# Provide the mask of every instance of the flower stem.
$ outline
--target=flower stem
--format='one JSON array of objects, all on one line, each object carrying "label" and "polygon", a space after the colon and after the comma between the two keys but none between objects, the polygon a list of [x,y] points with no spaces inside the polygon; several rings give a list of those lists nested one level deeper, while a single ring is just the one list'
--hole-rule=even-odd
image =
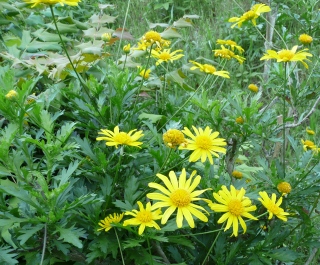
[{"label": "flower stem", "polygon": [[153,261],[151,250],[149,239],[149,237],[147,237],[148,250],[149,250],[151,264],[153,265],[154,264]]},{"label": "flower stem", "polygon": [[121,243],[120,245],[119,237],[118,237],[116,229],[114,229],[118,244],[119,248],[120,256],[121,254],[122,264],[125,265],[125,263],[123,255],[121,248]]},{"label": "flower stem", "polygon": [[46,247],[47,237],[47,225],[45,222],[44,230],[44,234],[43,245],[41,257],[40,265],[42,265],[44,260]]},{"label": "flower stem", "polygon": [[216,236],[208,252],[207,253],[207,254],[202,263],[202,265],[204,265],[206,262],[216,242],[222,230],[222,227]]},{"label": "flower stem", "polygon": [[285,157],[286,145],[286,134],[285,130],[286,130],[285,124],[286,114],[286,95],[287,77],[287,63],[285,63],[285,76],[283,94],[283,112],[282,117],[283,115],[282,128],[283,137],[282,150],[282,156],[283,174],[283,179],[285,179],[286,175]]}]

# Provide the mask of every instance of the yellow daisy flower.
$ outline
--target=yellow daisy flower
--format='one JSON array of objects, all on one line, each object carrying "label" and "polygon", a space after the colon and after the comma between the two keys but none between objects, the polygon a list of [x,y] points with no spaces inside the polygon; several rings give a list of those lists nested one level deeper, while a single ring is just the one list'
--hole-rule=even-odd
[{"label": "yellow daisy flower", "polygon": [[249,84],[248,89],[253,92],[256,93],[260,90],[259,89],[257,85],[253,84]]},{"label": "yellow daisy flower", "polygon": [[208,74],[220,76],[226,78],[230,78],[229,76],[229,72],[225,71],[217,71],[215,67],[213,65],[207,64],[201,64],[197,62],[193,61],[188,61],[195,65],[189,69],[192,70],[199,69],[200,71],[205,73]]},{"label": "yellow daisy flower", "polygon": [[290,50],[288,50],[284,49],[277,52],[273,50],[267,50],[267,54],[266,54],[259,60],[263,60],[276,59],[278,63],[279,62],[289,62],[293,61],[301,62],[308,69],[308,65],[304,62],[304,60],[309,61],[311,61],[306,58],[308,57],[312,57],[312,54],[305,52],[309,49],[304,49],[298,52],[297,51],[298,45],[296,45]]},{"label": "yellow daisy flower", "polygon": [[316,147],[318,146],[314,144],[314,142],[309,140],[305,140],[301,139],[301,143],[303,144],[303,150],[306,151],[311,150],[317,153],[320,149],[320,148]]},{"label": "yellow daisy flower", "polygon": [[233,28],[237,25],[239,26],[237,27],[241,27],[243,22],[245,22],[251,20],[254,26],[256,26],[256,20],[260,15],[261,13],[270,12],[271,10],[272,9],[268,6],[264,4],[256,4],[250,10],[246,12],[240,17],[233,17],[228,20],[228,22],[232,22],[230,23],[236,22],[230,27]]},{"label": "yellow daisy flower", "polygon": [[130,215],[135,217],[124,221],[123,225],[125,226],[132,225],[137,226],[135,225],[140,225],[139,227],[138,234],[141,235],[144,231],[146,226],[147,227],[153,227],[158,230],[160,230],[160,229],[159,225],[154,221],[162,218],[161,211],[161,209],[156,209],[158,208],[153,205],[152,207],[150,202],[147,203],[145,209],[143,205],[139,200],[137,203],[139,207],[139,211],[134,209],[135,210],[125,212],[125,215]]},{"label": "yellow daisy flower", "polygon": [[292,188],[291,187],[290,183],[284,181],[280,183],[277,186],[278,191],[283,194],[287,194],[290,193]]},{"label": "yellow daisy flower", "polygon": [[313,38],[307,34],[301,34],[299,37],[299,41],[303,44],[310,44],[313,40]]},{"label": "yellow daisy flower", "polygon": [[224,45],[231,47],[231,50],[234,51],[234,49],[237,49],[240,54],[241,52],[241,55],[244,51],[244,49],[235,42],[231,40],[224,40],[218,39],[216,42],[217,44]]},{"label": "yellow daisy flower", "polygon": [[149,79],[151,71],[151,69],[142,69],[139,74],[143,79]]},{"label": "yellow daisy flower", "polygon": [[10,90],[5,96],[6,99],[12,100],[18,97],[18,93],[14,90]]},{"label": "yellow daisy flower", "polygon": [[306,131],[308,135],[315,135],[315,131],[312,130],[307,128]]},{"label": "yellow daisy flower", "polygon": [[107,232],[113,227],[112,224],[119,223],[123,218],[124,214],[123,213],[119,214],[115,213],[113,215],[111,214],[109,215],[104,219],[97,224],[103,228],[100,228],[96,231],[105,230]]},{"label": "yellow daisy flower", "polygon": [[241,116],[240,116],[235,119],[235,120],[237,124],[243,124],[244,122],[244,118]]},{"label": "yellow daisy flower", "polygon": [[172,62],[175,60],[177,60],[184,56],[183,54],[179,54],[175,55],[176,53],[183,52],[183,50],[179,50],[173,51],[171,54],[170,49],[165,49],[162,51],[157,51],[153,49],[151,52],[152,57],[157,58],[158,60],[156,63],[157,66],[163,62]]},{"label": "yellow daisy flower", "polygon": [[142,42],[143,42],[148,46],[150,46],[155,43],[156,43],[159,47],[162,40],[162,38],[160,34],[161,33],[159,33],[155,31],[149,31],[147,32],[146,32],[142,38]]},{"label": "yellow daisy flower", "polygon": [[213,193],[213,197],[220,203],[209,203],[209,207],[216,212],[225,212],[218,221],[218,223],[224,223],[227,219],[227,223],[224,231],[228,230],[233,225],[233,235],[238,237],[238,224],[239,222],[245,234],[247,227],[242,217],[245,217],[254,220],[259,220],[248,212],[256,211],[256,206],[251,204],[251,200],[244,196],[245,192],[244,188],[239,189],[241,190],[236,190],[234,186],[230,185],[230,192],[224,184],[221,189],[218,193]]},{"label": "yellow daisy flower", "polygon": [[281,205],[282,201],[282,197],[281,196],[277,202],[276,201],[276,194],[273,193],[271,196],[271,199],[269,198],[267,193],[264,190],[263,192],[259,192],[259,194],[261,198],[258,198],[258,199],[268,211],[269,213],[269,219],[272,219],[273,215],[277,216],[280,219],[284,221],[287,221],[287,217],[286,216],[290,214],[286,212],[281,208],[279,206]]},{"label": "yellow daisy flower", "polygon": [[175,129],[170,129],[165,133],[163,135],[163,140],[165,144],[171,148],[175,148],[180,145],[185,146],[187,145],[187,142],[185,138],[183,133],[179,130]]},{"label": "yellow daisy flower", "polygon": [[212,134],[212,130],[207,126],[204,131],[202,128],[197,128],[193,126],[192,127],[195,133],[195,136],[186,126],[182,132],[186,135],[192,139],[187,139],[187,146],[180,146],[179,149],[188,150],[194,150],[189,159],[190,162],[194,162],[200,159],[203,164],[208,157],[210,164],[213,164],[213,160],[212,155],[219,158],[218,152],[226,154],[226,148],[221,147],[227,145],[224,138],[217,138],[220,132],[213,132]]},{"label": "yellow daisy flower", "polygon": [[38,5],[39,4],[41,4],[54,5],[58,3],[62,6],[67,5],[74,6],[78,6],[78,3],[82,1],[80,0],[24,0],[25,2],[29,4],[34,4],[30,7],[32,8]]},{"label": "yellow daisy flower", "polygon": [[183,220],[185,218],[190,227],[194,228],[195,226],[193,218],[193,215],[202,221],[207,223],[208,219],[200,210],[207,211],[202,207],[193,203],[194,201],[205,200],[197,197],[208,189],[194,191],[201,181],[201,177],[198,174],[195,178],[193,182],[192,181],[197,171],[193,171],[189,179],[186,181],[186,170],[183,168],[179,178],[179,181],[174,171],[169,171],[169,178],[161,174],[157,174],[157,177],[161,179],[165,185],[165,187],[153,182],[148,184],[149,188],[154,188],[160,191],[162,193],[148,193],[147,196],[150,199],[159,201],[154,204],[154,207],[157,208],[167,207],[162,217],[161,224],[165,224],[171,215],[177,210],[176,223],[178,228],[182,228]]},{"label": "yellow daisy flower", "polygon": [[118,149],[118,145],[122,145],[133,146],[141,148],[140,145],[143,143],[136,140],[139,140],[144,134],[140,131],[136,132],[135,133],[136,129],[132,130],[128,133],[124,132],[120,132],[118,126],[116,126],[113,132],[109,130],[105,129],[101,129],[101,131],[97,133],[104,135],[105,136],[97,137],[96,140],[98,141],[102,140],[106,141],[106,145],[109,146],[114,146]]},{"label": "yellow daisy flower", "polygon": [[146,51],[146,49],[149,47],[142,41],[140,42],[139,43],[138,41],[137,46],[136,46],[131,49],[135,50]]},{"label": "yellow daisy flower", "polygon": [[243,175],[243,173],[239,171],[235,170],[232,172],[232,176],[237,179],[242,179]]},{"label": "yellow daisy flower", "polygon": [[224,58],[229,60],[233,58],[234,58],[241,64],[246,60],[245,58],[235,54],[234,52],[228,49],[226,49],[222,44],[220,49],[213,50],[215,56],[218,57]]}]

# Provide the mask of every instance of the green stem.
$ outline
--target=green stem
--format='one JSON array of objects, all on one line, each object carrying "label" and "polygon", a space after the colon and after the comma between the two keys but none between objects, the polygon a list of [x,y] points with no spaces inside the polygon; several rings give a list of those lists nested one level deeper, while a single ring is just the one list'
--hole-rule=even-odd
[{"label": "green stem", "polygon": [[147,237],[147,241],[148,249],[150,257],[151,264],[153,265],[154,264],[153,261],[151,250],[149,239],[149,237]]},{"label": "green stem", "polygon": [[40,265],[42,265],[44,260],[45,254],[46,245],[47,239],[47,225],[45,222],[44,230],[44,234],[43,245],[41,257]]},{"label": "green stem", "polygon": [[120,245],[119,237],[118,237],[116,229],[114,229],[118,244],[119,248],[120,256],[121,254],[122,264],[125,265],[125,263],[123,255],[121,248],[121,243]]},{"label": "green stem", "polygon": [[283,94],[283,116],[282,127],[283,137],[282,156],[283,174],[283,179],[285,179],[286,175],[286,170],[285,159],[286,153],[285,155],[286,147],[286,134],[285,130],[286,130],[285,124],[286,114],[286,95],[287,77],[287,63],[285,63],[285,76]]},{"label": "green stem", "polygon": [[89,89],[82,78],[77,71],[70,57],[68,52],[64,41],[63,40],[56,21],[52,5],[49,5],[53,21],[57,32],[61,43],[64,50],[72,68],[78,79],[95,108],[95,109],[103,120],[103,117],[100,112],[98,106],[96,102],[90,95]]},{"label": "green stem", "polygon": [[117,53],[117,54],[116,58],[120,57],[119,56],[121,44],[124,31],[128,15],[130,5],[131,1],[132,0],[129,0],[127,6],[126,12],[123,25],[122,28],[120,39],[118,48]]},{"label": "green stem", "polygon": [[202,265],[204,265],[206,262],[216,242],[220,234],[223,229],[223,227],[222,227],[216,236],[208,252],[207,253],[207,254],[202,263]]}]

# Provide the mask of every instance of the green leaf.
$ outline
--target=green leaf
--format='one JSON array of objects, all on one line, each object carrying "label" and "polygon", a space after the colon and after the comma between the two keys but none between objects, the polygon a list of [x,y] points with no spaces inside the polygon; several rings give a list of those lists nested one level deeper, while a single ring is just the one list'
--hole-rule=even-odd
[{"label": "green leaf", "polygon": [[128,248],[139,247],[142,245],[139,243],[143,243],[144,241],[144,239],[138,239],[130,238],[124,242],[123,247],[124,249]]},{"label": "green leaf", "polygon": [[184,237],[180,237],[172,236],[173,237],[168,236],[168,240],[171,244],[172,243],[180,245],[186,246],[192,249],[194,249],[194,245],[191,241]]},{"label": "green leaf", "polygon": [[163,115],[150,114],[143,112],[144,113],[140,114],[138,118],[141,120],[144,119],[149,119],[152,123],[156,123],[164,117]]},{"label": "green leaf", "polygon": [[26,241],[36,233],[44,227],[44,224],[38,224],[37,226],[33,227],[23,227],[23,229],[21,229],[21,233],[24,235],[21,235],[16,239],[20,240],[20,245],[26,244],[25,243]]},{"label": "green leaf", "polygon": [[124,196],[125,200],[131,203],[132,204],[134,204],[137,198],[140,196],[141,192],[142,191],[138,191],[139,186],[139,182],[137,178],[136,178],[132,175],[127,179],[125,187],[125,192]]},{"label": "green leaf", "polygon": [[58,240],[63,240],[63,242],[66,242],[71,244],[79,248],[81,248],[84,246],[79,238],[81,237],[84,238],[86,237],[86,234],[83,229],[77,228],[76,228],[73,226],[69,228],[68,229],[57,226],[56,229],[56,231],[60,233],[60,238],[59,236]]},{"label": "green leaf", "polygon": [[13,253],[15,254],[9,253],[15,250],[7,246],[3,246],[1,247],[0,248],[0,263],[3,264],[10,265],[19,263],[17,259],[14,258],[19,254]]},{"label": "green leaf", "polygon": [[281,249],[277,249],[273,250],[273,252],[268,254],[270,257],[281,261],[284,262],[294,262],[300,255],[296,252],[286,248],[279,248]]}]

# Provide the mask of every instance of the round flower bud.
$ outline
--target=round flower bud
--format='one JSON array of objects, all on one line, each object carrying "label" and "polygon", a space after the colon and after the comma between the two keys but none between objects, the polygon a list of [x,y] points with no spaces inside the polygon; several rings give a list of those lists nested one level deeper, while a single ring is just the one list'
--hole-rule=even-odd
[{"label": "round flower bud", "polygon": [[287,194],[291,192],[291,185],[287,182],[282,182],[278,184],[277,187],[277,188],[280,193]]},{"label": "round flower bud", "polygon": [[257,93],[259,90],[258,86],[254,84],[250,84],[248,87],[249,90],[255,93]]},{"label": "round flower bud", "polygon": [[232,172],[232,176],[237,179],[242,179],[243,175],[243,173],[239,171],[235,170]]},{"label": "round flower bud", "polygon": [[165,144],[171,148],[174,148],[180,145],[186,145],[187,143],[187,142],[184,137],[184,135],[180,130],[174,129],[170,129],[165,133],[163,135],[163,140]]},{"label": "round flower bud", "polygon": [[301,34],[299,37],[299,41],[303,44],[310,44],[313,40],[313,38],[307,34]]},{"label": "round flower bud", "polygon": [[241,124],[245,123],[244,122],[244,121],[243,117],[240,116],[235,119],[236,123]]},{"label": "round flower bud", "polygon": [[14,90],[10,90],[5,96],[7,99],[12,100],[13,100],[18,97],[18,93]]}]

